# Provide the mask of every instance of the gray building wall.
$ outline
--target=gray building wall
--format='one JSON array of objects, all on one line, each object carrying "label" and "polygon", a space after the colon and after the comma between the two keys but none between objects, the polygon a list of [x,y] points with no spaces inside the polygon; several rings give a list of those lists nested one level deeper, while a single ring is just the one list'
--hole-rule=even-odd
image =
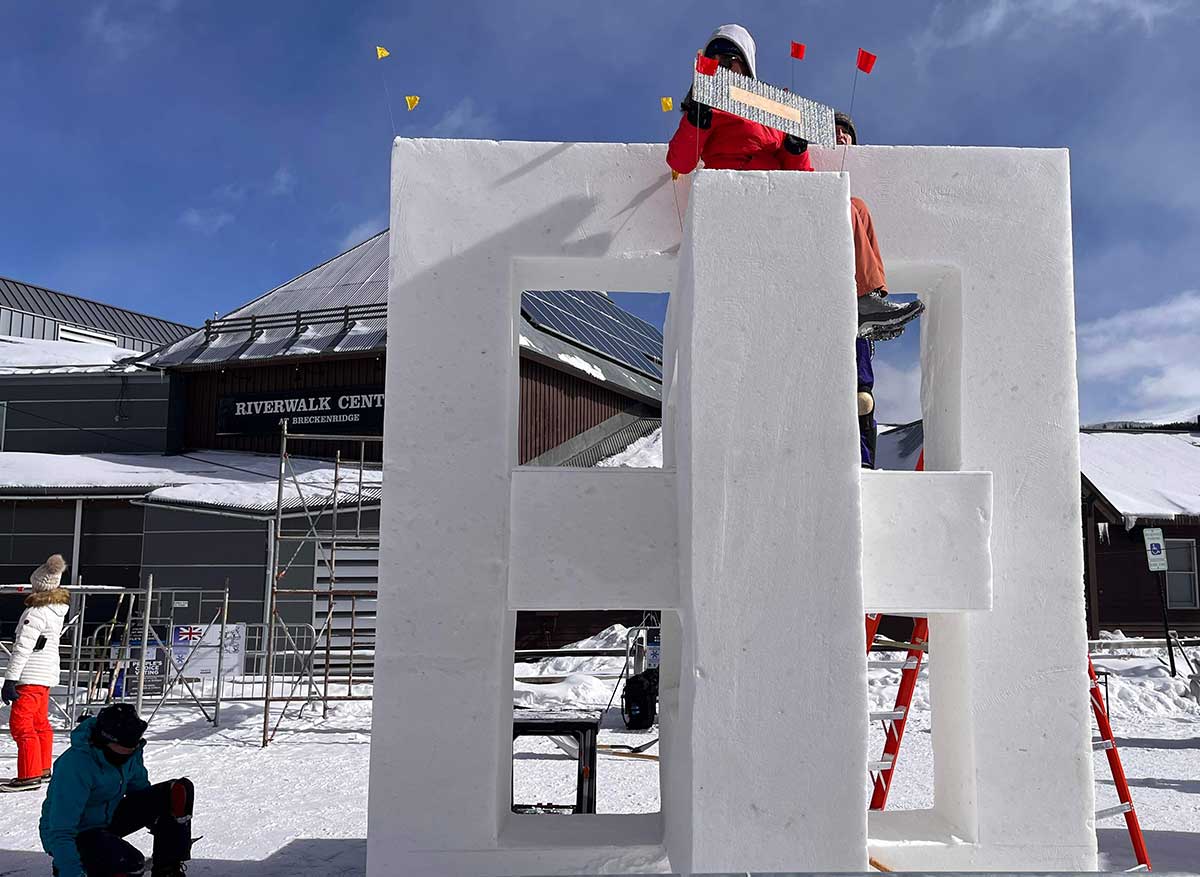
[{"label": "gray building wall", "polygon": [[66,375],[0,375],[0,450],[52,453],[153,453],[166,451],[170,382],[159,374],[134,373],[126,375],[88,374]]},{"label": "gray building wall", "polygon": [[[140,509],[144,514],[144,536],[142,556],[143,576],[154,574],[154,590],[193,589],[221,592],[227,580],[230,588],[230,620],[261,624],[264,616],[264,595],[267,587],[268,531],[265,521],[147,506]],[[176,612],[179,623],[207,623],[219,606],[211,608],[189,601],[190,612]]]},{"label": "gray building wall", "polygon": [[20,310],[0,305],[0,334],[42,340],[59,340],[59,327],[63,326],[90,329],[116,338],[116,345],[124,349],[142,352],[148,352],[161,346],[161,342],[156,342],[122,332],[109,325],[95,325],[81,320],[77,322],[57,319],[52,317]]}]

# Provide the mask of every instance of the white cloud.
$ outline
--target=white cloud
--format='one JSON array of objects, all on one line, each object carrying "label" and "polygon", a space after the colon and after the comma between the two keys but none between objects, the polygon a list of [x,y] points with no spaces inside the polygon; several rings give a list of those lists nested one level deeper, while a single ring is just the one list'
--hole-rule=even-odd
[{"label": "white cloud", "polygon": [[873,364],[875,379],[876,420],[881,423],[900,424],[907,423],[920,419],[922,415],[920,400],[921,374],[919,363],[907,368],[894,365],[876,358]]},{"label": "white cloud", "polygon": [[112,55],[119,60],[124,60],[140,49],[150,44],[158,35],[165,17],[175,12],[180,7],[180,0],[157,0],[153,3],[146,0],[118,0],[118,3],[102,2],[92,7],[84,19],[84,29],[86,34],[107,48]]},{"label": "white cloud", "polygon": [[427,136],[441,138],[496,138],[497,117],[491,112],[477,109],[473,98],[467,96],[443,115],[430,129]]},{"label": "white cloud", "polygon": [[179,220],[182,224],[193,230],[206,235],[213,235],[223,227],[233,222],[235,218],[233,214],[216,208],[193,208],[186,208],[180,215]]},{"label": "white cloud", "polygon": [[913,44],[919,55],[938,50],[967,47],[1002,37],[1032,37],[1048,26],[1082,29],[1129,26],[1141,27],[1148,34],[1162,20],[1186,11],[1189,6],[1182,0],[985,0],[971,3],[942,3],[936,7],[925,29],[914,38]]},{"label": "white cloud", "polygon": [[290,194],[294,190],[296,183],[296,179],[295,174],[288,168],[282,165],[275,171],[270,185],[269,190],[272,195],[278,196]]},{"label": "white cloud", "polygon": [[1191,289],[1157,304],[1124,310],[1112,316],[1081,324],[1078,330],[1079,367],[1085,422],[1122,419],[1156,421],[1193,419],[1200,410],[1200,369],[1195,352],[1200,349],[1200,292]]},{"label": "white cloud", "polygon": [[93,8],[85,20],[85,30],[90,37],[97,40],[109,49],[116,58],[125,59],[137,49],[151,41],[152,31],[145,23],[128,18],[123,18],[113,13],[108,3],[101,3]]},{"label": "white cloud", "polygon": [[348,250],[372,237],[389,226],[386,214],[379,214],[361,222],[352,227],[340,241],[341,250]]}]

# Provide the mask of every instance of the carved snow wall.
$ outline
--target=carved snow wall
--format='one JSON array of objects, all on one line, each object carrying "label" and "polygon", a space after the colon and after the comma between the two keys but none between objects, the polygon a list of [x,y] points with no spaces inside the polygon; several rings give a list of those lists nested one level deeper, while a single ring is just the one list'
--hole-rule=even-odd
[{"label": "carved snow wall", "polygon": [[[385,487],[368,840],[368,872],[470,875],[715,871],[866,870],[869,851],[897,869],[1091,869],[1096,866],[1078,493],[1077,416],[1068,162],[1065,150],[854,147],[840,174],[841,151],[813,149],[819,173],[703,171],[672,184],[660,145],[396,140],[393,155]],[[512,654],[517,609],[662,608],[664,620],[661,814],[548,817],[510,813]],[[517,468],[518,306],[523,289],[670,290],[665,359],[665,468],[656,471]],[[853,262],[849,212],[851,190],[872,205],[893,291],[918,290],[929,306],[921,330],[926,473],[861,472],[855,414]],[[929,811],[866,813],[867,718],[863,615],[867,609],[930,615],[935,804]]]}]

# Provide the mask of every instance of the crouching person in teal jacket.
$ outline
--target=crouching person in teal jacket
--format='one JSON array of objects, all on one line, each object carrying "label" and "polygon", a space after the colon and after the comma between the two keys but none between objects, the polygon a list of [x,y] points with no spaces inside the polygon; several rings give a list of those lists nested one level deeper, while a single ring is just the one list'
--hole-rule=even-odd
[{"label": "crouching person in teal jacket", "polygon": [[[71,747],[56,760],[39,824],[42,845],[52,858],[57,877],[111,877],[145,874],[148,864],[154,877],[183,874],[190,856],[193,785],[187,778],[151,785],[143,762],[144,734],[147,725],[127,703],[105,707],[96,717],[84,719],[71,734]],[[148,863],[137,849],[122,838],[144,827],[154,836],[152,860]]]}]

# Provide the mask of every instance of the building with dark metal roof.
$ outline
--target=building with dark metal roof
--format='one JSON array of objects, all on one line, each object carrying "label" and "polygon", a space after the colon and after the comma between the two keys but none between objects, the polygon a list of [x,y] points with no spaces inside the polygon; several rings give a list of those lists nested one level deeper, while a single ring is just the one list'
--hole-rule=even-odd
[{"label": "building with dark metal roof", "polygon": [[0,276],[0,334],[35,339],[108,343],[127,350],[148,351],[176,341],[192,332],[193,327]]},{"label": "building with dark metal roof", "polygon": [[[169,371],[178,408],[175,421],[176,449],[215,449],[272,453],[278,448],[280,418],[238,414],[274,406],[299,406],[298,431],[382,432],[382,410],[338,413],[342,398],[383,396],[386,354],[389,235],[386,230],[139,360],[145,366]],[[650,432],[661,408],[663,334],[655,327],[621,309],[601,291],[532,291],[523,294],[518,334],[521,393],[519,463],[559,465],[598,460],[617,434],[638,436]],[[298,452],[330,457],[336,449],[331,443],[300,443]],[[328,415],[313,414],[310,405],[329,405]]]}]

